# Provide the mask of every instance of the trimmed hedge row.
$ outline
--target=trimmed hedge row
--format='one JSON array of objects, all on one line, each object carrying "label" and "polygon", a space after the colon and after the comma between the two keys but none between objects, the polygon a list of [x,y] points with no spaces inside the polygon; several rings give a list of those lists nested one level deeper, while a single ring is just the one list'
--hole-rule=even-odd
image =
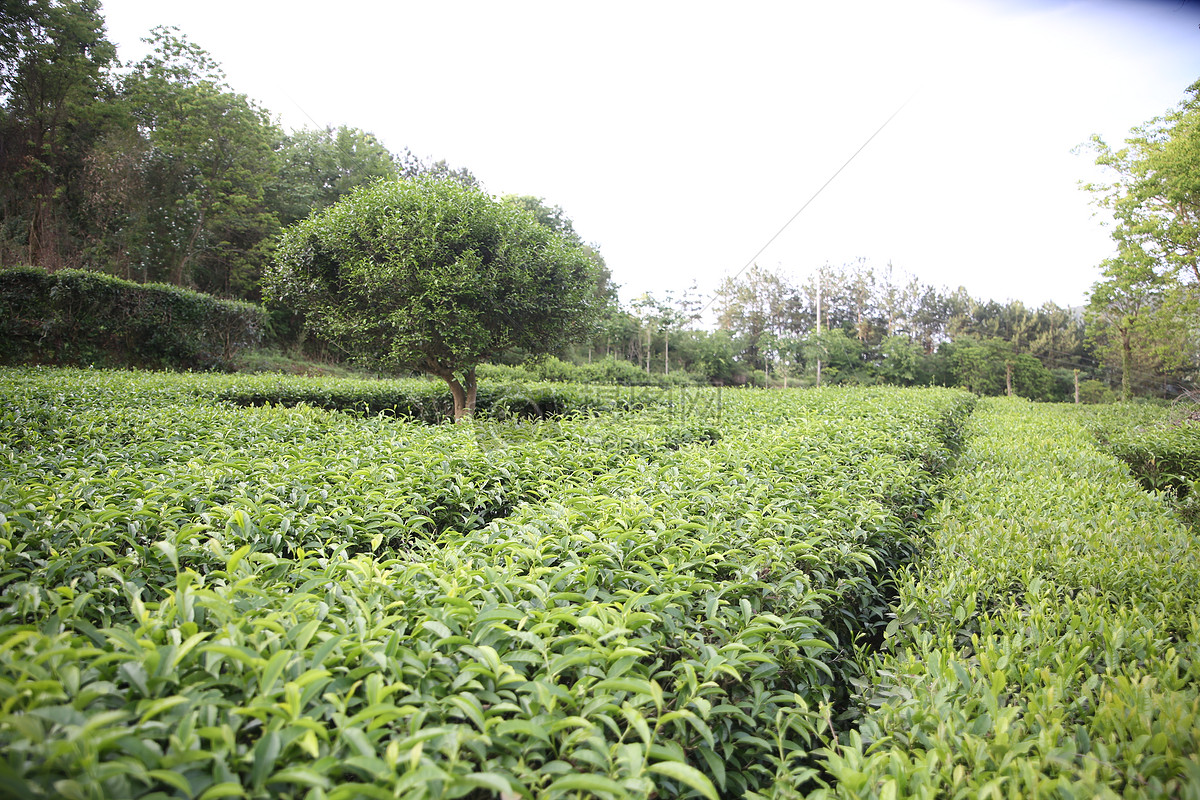
[{"label": "trimmed hedge row", "polygon": [[1098,450],[1074,409],[987,399],[973,418],[966,451],[933,520],[934,540],[922,564],[901,576],[897,617],[889,627],[891,652],[875,658],[861,695],[862,725],[828,753],[824,764],[835,783],[817,797],[1195,797],[1200,784],[1200,549],[1161,498],[1141,491],[1118,460]]},{"label": "trimmed hedge row", "polygon": [[[217,398],[242,406],[280,405],[293,406],[303,404],[322,409],[369,415],[381,414],[435,423],[453,419],[453,399],[444,381],[415,378],[392,380],[302,378],[262,375],[258,376],[239,376],[236,382],[216,389]],[[592,386],[546,382],[496,381],[481,383],[477,396],[477,416],[495,419],[516,417],[540,419],[576,413],[599,413],[636,410],[689,402],[715,403],[719,390],[704,388],[683,388],[672,390],[643,387]]]},{"label": "trimmed hedge row", "polygon": [[1104,447],[1128,465],[1147,489],[1169,491],[1181,498],[1189,494],[1193,483],[1200,479],[1200,422],[1195,411],[1123,404],[1091,410],[1086,424]]},{"label": "trimmed hedge row", "polygon": [[701,413],[675,420],[658,410],[529,422],[480,420],[439,426],[297,408],[243,408],[212,402],[212,391],[233,378],[21,369],[0,380],[0,667],[0,792],[29,797],[526,797],[795,797],[821,779],[812,764],[857,672],[852,640],[887,625],[887,574],[912,553],[941,470],[953,455],[938,432],[954,429],[975,399],[957,391],[730,392],[717,437],[702,435],[713,421]]},{"label": "trimmed hedge row", "polygon": [[652,386],[664,388],[703,385],[708,383],[703,377],[684,372],[676,372],[668,374],[646,372],[643,368],[622,359],[617,359],[611,354],[585,364],[575,364],[563,361],[554,356],[547,356],[515,366],[496,364],[480,364],[476,372],[481,380],[504,382],[567,382],[597,385]]},{"label": "trimmed hedge row", "polygon": [[68,270],[49,273],[35,266],[0,269],[0,364],[13,365],[34,363],[78,366],[139,367],[205,370],[227,368],[237,351],[259,343],[267,320],[264,310],[252,304],[222,299],[173,286],[135,283],[92,271]]}]

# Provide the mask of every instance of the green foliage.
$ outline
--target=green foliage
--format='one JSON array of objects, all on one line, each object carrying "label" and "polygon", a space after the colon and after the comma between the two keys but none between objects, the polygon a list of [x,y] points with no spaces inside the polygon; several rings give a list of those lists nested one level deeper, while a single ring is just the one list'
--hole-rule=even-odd
[{"label": "green foliage", "polygon": [[888,630],[888,652],[876,658],[860,697],[863,720],[825,758],[832,786],[813,796],[1022,796],[1154,797],[1189,796],[1200,782],[1195,760],[1200,749],[1200,616],[1200,562],[1193,535],[1180,526],[1160,499],[1142,492],[1117,460],[1097,450],[1073,406],[1035,406],[1017,400],[988,400],[973,419],[959,467],[933,517],[933,535],[923,562],[901,576],[895,617]]},{"label": "green foliage", "polygon": [[746,367],[760,370],[768,364],[769,353],[764,353],[761,341],[767,335],[782,337],[795,328],[794,321],[796,300],[792,289],[782,275],[760,267],[756,264],[741,279],[727,278],[718,290],[719,306],[718,324],[722,330],[729,331],[737,342],[737,347]]},{"label": "green foliage", "polygon": [[867,365],[863,358],[864,349],[861,342],[849,336],[840,328],[836,328],[810,333],[803,343],[804,360],[815,368],[818,359],[822,365],[822,382],[829,384],[861,384],[870,382],[867,376]]},{"label": "green foliage", "polygon": [[515,348],[531,353],[553,352],[587,333],[596,313],[594,262],[578,247],[513,206],[451,180],[379,181],[289,229],[280,243],[274,268],[265,277],[272,299],[303,311],[313,332],[386,369],[426,372],[445,379],[455,395],[457,417],[474,409],[475,367],[483,360]]},{"label": "green foliage", "polygon": [[252,374],[260,374],[264,373],[313,377],[324,376],[336,378],[363,378],[374,377],[369,373],[354,369],[352,365],[328,360],[308,357],[305,353],[292,350],[286,351],[265,342],[254,350],[245,350],[235,357],[232,369],[237,372]]},{"label": "green foliage", "polygon": [[242,377],[24,370],[5,372],[0,388],[0,726],[6,788],[33,796],[455,797],[478,794],[549,797],[762,796],[815,785],[814,751],[827,742],[855,671],[854,638],[880,636],[887,622],[891,575],[919,546],[921,525],[972,399],[956,391],[730,392],[719,413],[692,405],[543,421],[428,426],[382,416],[335,415],[309,406],[244,408],[215,400]]},{"label": "green foliage", "polygon": [[[0,375],[0,740],[5,791],[16,796],[140,797],[649,796],[719,797],[1004,796],[1189,797],[1200,783],[1200,554],[1161,496],[1143,492],[1087,428],[1180,455],[1200,451],[1180,410],[1128,405],[1086,409],[987,399],[952,390],[723,391],[719,407],[700,394],[660,393],[667,401],[541,420],[477,418],[461,425],[426,425],[380,414],[334,414],[309,405],[242,407],[219,399],[260,383],[314,398],[321,383],[260,376],[146,374],[26,369]],[[335,382],[336,392],[399,391],[403,381]]]},{"label": "green foliage", "polygon": [[0,264],[31,264],[53,270],[79,266],[146,282],[158,281],[256,301],[261,267],[270,255],[282,219],[287,223],[335,200],[351,188],[379,176],[427,170],[409,152],[397,159],[368,134],[348,127],[283,135],[265,110],[231,88],[211,55],[173,28],[155,27],[147,41],[153,50],[139,62],[115,70],[115,48],[106,38],[99,0],[34,0],[5,3],[0,10],[0,191]]},{"label": "green foliage", "polygon": [[531,360],[518,367],[484,364],[477,369],[479,379],[486,380],[539,382],[544,381],[556,381],[595,385],[654,386],[665,388],[673,386],[689,386],[701,382],[695,375],[677,372],[667,375],[660,373],[649,373],[628,361],[617,359],[610,355],[584,364],[573,364],[552,356]]},{"label": "green foliage", "polygon": [[921,364],[923,353],[919,345],[906,337],[891,336],[884,340],[881,349],[882,360],[879,367],[879,374],[887,382],[893,385],[904,386],[916,384],[921,374]]},{"label": "green foliage", "polygon": [[155,49],[121,79],[121,99],[146,141],[142,178],[145,191],[127,232],[138,243],[134,273],[144,280],[156,280],[244,297],[253,296],[257,278],[271,246],[267,237],[278,229],[278,221],[266,206],[266,192],[276,171],[274,147],[279,135],[265,110],[229,88],[219,67],[205,51],[172,29],[158,27],[147,41]]},{"label": "green foliage", "polygon": [[[385,415],[432,423],[454,420],[454,399],[443,385],[423,379],[379,380],[282,377],[277,375],[240,376],[234,381],[212,389],[215,398],[243,406],[281,405],[288,406],[306,405],[316,408],[366,415]],[[619,388],[547,382],[519,369],[503,368],[488,376],[492,379],[480,389],[477,399],[477,413],[483,417],[505,419],[513,417],[540,418],[638,409],[673,404],[676,395],[656,388]]]},{"label": "green foliage", "polygon": [[1116,223],[1111,232],[1119,255],[1102,263],[1103,278],[1093,286],[1089,299],[1089,335],[1097,344],[1107,363],[1122,370],[1122,400],[1143,393],[1156,375],[1195,367],[1193,341],[1200,275],[1200,136],[1200,82],[1188,88],[1189,97],[1176,109],[1132,131],[1123,148],[1114,150],[1096,135],[1091,142],[1097,164],[1109,168],[1113,182],[1087,186],[1096,196],[1096,204],[1110,211]]},{"label": "green foliage", "polygon": [[102,90],[104,72],[115,61],[116,49],[106,38],[98,0],[28,0],[0,5],[0,159],[0,264],[35,263],[54,269],[77,264],[73,252],[78,246],[78,227],[72,224],[73,203],[65,188],[75,181],[85,156],[106,121],[88,102]]},{"label": "green foliage", "polygon": [[[1005,365],[1014,367],[1015,393],[1038,400],[1063,400],[1067,390],[1055,380],[1053,370],[1093,361],[1079,314],[1051,303],[1030,310],[1018,301],[1002,303],[971,298],[963,287],[951,292],[920,284],[915,278],[900,280],[890,266],[879,272],[861,262],[841,268],[821,267],[807,281],[798,282],[783,273],[754,268],[742,276],[725,280],[717,295],[720,332],[733,338],[740,375],[753,375],[752,366],[774,377],[807,385],[816,384],[816,363],[822,364],[822,383],[925,385],[936,383],[966,387],[985,396],[1006,393]],[[756,381],[765,386],[767,377]]]},{"label": "green foliage", "polygon": [[1121,371],[1121,399],[1128,401],[1137,393],[1144,393],[1146,383],[1154,383],[1158,375],[1178,369],[1186,364],[1197,298],[1192,290],[1179,284],[1170,277],[1158,274],[1145,255],[1126,249],[1119,257],[1107,260],[1102,266],[1104,278],[1092,287],[1088,303],[1089,336],[1106,362]]},{"label": "green foliage", "polygon": [[1174,422],[1164,421],[1156,425],[1137,427],[1109,439],[1107,444],[1113,454],[1129,465],[1139,479],[1149,488],[1187,494],[1194,482],[1200,478],[1200,430],[1193,421]]},{"label": "green foliage", "polygon": [[1121,404],[1091,410],[1086,420],[1087,427],[1106,450],[1128,465],[1133,474],[1147,490],[1164,493],[1185,521],[1195,529],[1200,523],[1200,430],[1196,423],[1200,417],[1194,405],[1188,404],[1166,408],[1143,404]]},{"label": "green foliage", "polygon": [[[737,367],[732,336],[728,331],[717,330],[711,333],[693,332],[683,337],[684,352],[692,352],[694,360],[689,368],[710,382],[720,385],[733,384],[735,380]],[[677,340],[677,352],[680,344]]]},{"label": "green foliage", "polygon": [[1114,150],[1098,136],[1093,136],[1090,143],[1098,164],[1110,168],[1113,182],[1087,186],[1097,197],[1097,204],[1111,211],[1117,223],[1112,236],[1122,250],[1154,264],[1159,274],[1195,284],[1200,282],[1200,151],[1200,81],[1187,88],[1187,97],[1177,108],[1133,130],[1124,147]]},{"label": "green foliage", "polygon": [[39,268],[0,269],[0,364],[30,363],[150,367],[180,369],[227,368],[239,350],[258,343],[266,319],[262,309],[247,303],[220,299],[171,286],[133,283],[93,272],[65,270],[50,274]]},{"label": "green foliage", "polygon": [[574,228],[574,223],[560,206],[548,206],[543,198],[529,196],[507,195],[502,198],[504,202],[508,203],[533,215],[539,223],[576,244],[583,244],[582,239]]},{"label": "green foliage", "polygon": [[273,204],[283,225],[290,225],[339,200],[356,187],[384,178],[415,174],[418,166],[409,152],[400,158],[393,154],[370,133],[346,126],[298,130],[284,137],[279,152],[279,173],[271,190]]},{"label": "green foliage", "polygon": [[1089,404],[1105,404],[1115,402],[1117,398],[1115,394],[1105,382],[1098,380],[1087,380],[1079,382],[1080,403]]},{"label": "green foliage", "polygon": [[1007,393],[1010,379],[1013,395],[1040,401],[1067,399],[1057,394],[1054,376],[1037,358],[1028,353],[1017,353],[1010,342],[1000,339],[979,340],[969,336],[963,336],[942,348],[947,359],[953,384],[986,396],[1003,395]]},{"label": "green foliage", "polygon": [[1057,391],[1058,384],[1054,376],[1039,359],[1028,353],[1017,353],[1011,358],[1014,395],[1038,401],[1062,401],[1066,399],[1066,394]]}]

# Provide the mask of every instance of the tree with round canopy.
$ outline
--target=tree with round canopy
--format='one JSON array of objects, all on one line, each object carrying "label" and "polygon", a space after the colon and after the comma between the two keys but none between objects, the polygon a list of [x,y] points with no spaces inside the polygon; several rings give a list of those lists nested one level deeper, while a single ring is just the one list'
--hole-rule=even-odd
[{"label": "tree with round canopy", "polygon": [[366,187],[284,231],[274,263],[263,279],[268,298],[304,313],[314,333],[388,371],[419,371],[445,379],[453,395],[455,420],[475,412],[477,364],[514,347],[533,353],[551,353],[587,334],[599,313],[594,262],[579,244],[539,223],[533,215],[455,180],[426,178],[382,181]]}]

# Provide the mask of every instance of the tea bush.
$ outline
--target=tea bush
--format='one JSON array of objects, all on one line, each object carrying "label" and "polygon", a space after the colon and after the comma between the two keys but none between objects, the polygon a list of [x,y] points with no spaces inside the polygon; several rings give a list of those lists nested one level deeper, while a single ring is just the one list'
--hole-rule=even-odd
[{"label": "tea bush", "polygon": [[719,406],[676,402],[604,414],[431,426],[396,417],[331,413],[309,405],[244,407],[217,398],[232,385],[227,377],[19,370],[0,376],[0,786],[22,797],[512,797],[787,796],[820,785],[815,752],[827,743],[861,674],[854,645],[882,637],[894,595],[890,576],[922,546],[922,526],[974,398],[957,391],[731,392]]},{"label": "tea bush", "polygon": [[676,372],[668,374],[650,373],[637,365],[610,354],[584,364],[575,364],[563,361],[553,356],[547,356],[527,361],[520,366],[481,364],[477,370],[479,379],[504,383],[522,382],[531,383],[550,381],[605,385],[640,386],[653,386],[663,388],[690,386],[707,383],[703,377],[685,372]]},{"label": "tea bush", "polygon": [[1200,422],[1191,406],[1168,407],[1123,404],[1092,411],[1088,418],[1088,427],[1111,453],[1126,463],[1147,489],[1169,491],[1181,496],[1188,494],[1193,482],[1200,478]]},{"label": "tea bush", "polygon": [[1200,415],[1191,404],[1167,407],[1144,405],[1121,404],[1093,410],[1085,418],[1085,424],[1105,449],[1124,462],[1147,490],[1165,493],[1182,519],[1195,530],[1200,526]]},{"label": "tea bush", "polygon": [[[416,378],[396,380],[301,378],[268,375],[238,376],[236,381],[223,382],[215,391],[218,398],[239,405],[309,405],[314,407],[369,415],[386,414],[434,423],[453,419],[453,400],[443,382]],[[593,386],[550,382],[492,381],[481,379],[477,397],[477,416],[504,419],[511,417],[543,418],[578,413],[600,413],[643,409],[651,406],[666,405],[716,397],[718,389],[683,389],[670,390],[642,387]]]},{"label": "tea bush", "polygon": [[1174,519],[1162,498],[1142,492],[1119,461],[1097,449],[1075,409],[987,399],[972,420],[959,469],[933,516],[930,552],[900,578],[897,614],[888,631],[890,652],[873,660],[859,694],[863,719],[826,756],[829,785],[814,797],[874,797],[1192,797],[1200,784],[1200,552],[1194,537]]},{"label": "tea bush", "polygon": [[222,299],[173,286],[135,283],[91,271],[66,270],[50,273],[38,267],[0,268],[0,364],[40,363],[85,366],[128,366],[181,369],[228,369],[239,350],[258,344],[266,324],[265,311],[253,304]]}]

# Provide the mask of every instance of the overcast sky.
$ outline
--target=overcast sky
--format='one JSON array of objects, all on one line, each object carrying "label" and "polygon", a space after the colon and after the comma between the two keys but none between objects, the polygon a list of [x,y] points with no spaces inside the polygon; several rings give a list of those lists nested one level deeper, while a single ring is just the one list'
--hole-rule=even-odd
[{"label": "overcast sky", "polygon": [[[583,237],[598,244],[626,301],[648,290],[658,296],[696,284],[704,294],[738,272],[844,164],[845,168],[756,261],[803,279],[824,264],[887,264],[936,286],[964,286],[977,298],[1081,304],[1112,244],[1079,182],[1097,176],[1090,155],[1071,153],[1094,132],[1119,143],[1132,128],[1175,107],[1200,75],[1200,0],[1043,2],[1008,0],[944,2],[640,2],[569,0],[542,2],[301,2],[297,0],[103,0],[109,34],[125,61],[146,53],[142,39],[155,25],[174,25],[222,63],[231,85],[272,111],[286,128],[348,125],[371,131],[388,147],[470,168],[492,194],[531,194],[563,207]],[[882,126],[882,131],[846,166],[846,162]]]}]

